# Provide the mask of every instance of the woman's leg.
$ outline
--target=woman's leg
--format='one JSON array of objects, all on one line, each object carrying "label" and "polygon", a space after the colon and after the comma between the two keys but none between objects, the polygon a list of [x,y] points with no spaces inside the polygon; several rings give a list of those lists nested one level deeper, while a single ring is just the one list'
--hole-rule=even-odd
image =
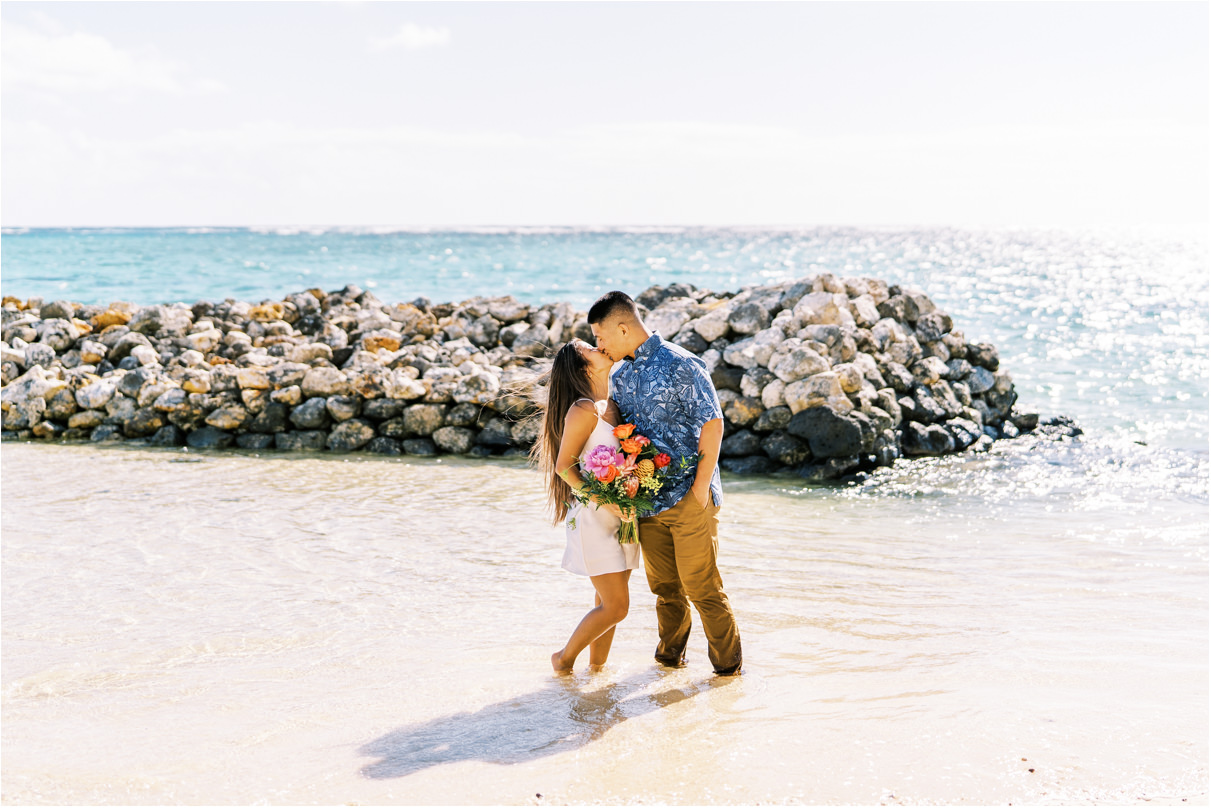
[{"label": "woman's leg", "polygon": [[595,605],[584,617],[574,631],[563,649],[554,653],[551,658],[552,666],[557,673],[571,671],[576,658],[581,651],[608,633],[608,638],[598,654],[597,648],[590,651],[591,664],[598,665],[604,664],[613,638],[613,628],[626,617],[629,609],[629,583],[630,570],[589,577],[596,591]]}]

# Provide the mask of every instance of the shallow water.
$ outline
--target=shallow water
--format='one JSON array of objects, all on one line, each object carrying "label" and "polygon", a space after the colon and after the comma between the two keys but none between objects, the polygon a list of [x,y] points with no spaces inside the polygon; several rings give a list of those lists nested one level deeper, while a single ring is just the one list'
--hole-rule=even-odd
[{"label": "shallow water", "polygon": [[1142,452],[1095,441],[1019,441],[1001,442],[992,453],[898,465],[854,486],[808,489],[789,478],[725,478],[720,563],[744,639],[745,675],[713,678],[696,624],[687,668],[671,672],[655,666],[653,601],[640,574],[631,581],[632,606],[604,673],[554,677],[547,661],[592,601],[588,583],[559,569],[563,535],[540,518],[543,496],[538,475],[517,462],[196,453],[180,450],[5,443],[0,453],[3,487],[3,802],[8,803],[891,803],[1207,803],[1208,593],[1206,454]]}]

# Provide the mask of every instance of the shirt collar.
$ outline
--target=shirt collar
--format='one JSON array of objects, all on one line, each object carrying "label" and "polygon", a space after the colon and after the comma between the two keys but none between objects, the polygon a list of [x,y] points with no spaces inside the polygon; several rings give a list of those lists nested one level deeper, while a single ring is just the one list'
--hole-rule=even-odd
[{"label": "shirt collar", "polygon": [[657,350],[664,341],[658,331],[654,331],[648,339],[635,349],[634,356],[625,358],[630,361],[635,361],[647,358]]}]

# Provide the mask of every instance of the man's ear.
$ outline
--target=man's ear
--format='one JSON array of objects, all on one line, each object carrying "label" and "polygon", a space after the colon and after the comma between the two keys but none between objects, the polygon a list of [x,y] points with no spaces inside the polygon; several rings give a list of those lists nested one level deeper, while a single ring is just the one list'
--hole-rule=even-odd
[{"label": "man's ear", "polygon": [[624,338],[628,336],[629,329],[629,325],[624,321],[619,321],[617,326],[620,332]]}]

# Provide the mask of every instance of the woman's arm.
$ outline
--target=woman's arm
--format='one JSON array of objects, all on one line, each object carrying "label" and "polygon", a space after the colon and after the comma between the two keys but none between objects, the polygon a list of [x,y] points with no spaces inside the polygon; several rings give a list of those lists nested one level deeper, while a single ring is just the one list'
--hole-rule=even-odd
[{"label": "woman's arm", "polygon": [[[585,486],[582,478],[579,463],[579,453],[595,427],[597,422],[597,417],[592,405],[585,402],[578,402],[570,408],[565,418],[563,436],[556,459],[555,470],[571,488],[575,494],[580,495]],[[621,519],[621,510],[615,505],[598,505]]]}]

